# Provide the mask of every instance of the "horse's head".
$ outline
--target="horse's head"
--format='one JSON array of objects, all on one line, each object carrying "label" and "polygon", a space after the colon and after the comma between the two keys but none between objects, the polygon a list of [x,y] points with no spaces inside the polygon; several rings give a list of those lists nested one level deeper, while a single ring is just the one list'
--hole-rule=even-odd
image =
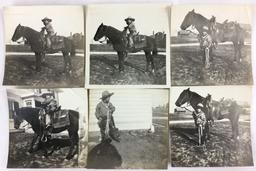
[{"label": "horse's head", "polygon": [[193,24],[194,16],[196,14],[194,10],[193,8],[193,10],[188,12],[185,17],[180,27],[182,30],[186,30],[187,28]]},{"label": "horse's head", "polygon": [[189,101],[190,95],[190,89],[189,88],[184,90],[183,90],[181,94],[179,96],[175,103],[176,106],[180,107],[181,106],[185,103]]},{"label": "horse's head", "polygon": [[100,39],[104,36],[105,36],[106,32],[106,30],[107,26],[106,26],[102,23],[98,28],[94,37],[94,40],[97,41]]},{"label": "horse's head", "polygon": [[19,129],[20,125],[23,121],[23,119],[19,116],[18,116],[16,111],[14,111],[14,117],[13,115],[14,123],[14,127],[15,129]]},{"label": "horse's head", "polygon": [[19,24],[16,28],[11,40],[14,42],[18,40],[19,39],[24,36],[23,26],[22,26]]}]

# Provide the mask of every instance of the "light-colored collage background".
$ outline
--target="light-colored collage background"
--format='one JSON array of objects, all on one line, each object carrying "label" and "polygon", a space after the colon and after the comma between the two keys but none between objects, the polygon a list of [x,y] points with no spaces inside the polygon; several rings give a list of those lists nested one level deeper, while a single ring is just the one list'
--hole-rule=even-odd
[{"label": "light-colored collage background", "polygon": [[[182,4],[221,4],[225,3],[236,4],[249,4],[254,5],[254,11],[252,17],[252,59],[254,80],[256,80],[256,71],[255,67],[256,63],[256,28],[255,26],[256,22],[256,0],[64,0],[60,1],[52,0],[0,0],[0,82],[2,82],[4,74],[5,47],[4,36],[4,31],[3,12],[2,10],[3,6],[14,5],[83,5],[95,3],[157,3],[165,3],[169,5]],[[18,170],[16,169],[6,169],[8,152],[9,127],[8,122],[8,108],[6,91],[6,87],[0,86],[0,170]],[[256,89],[253,85],[252,101],[251,120],[252,143],[254,158],[254,162],[256,165]],[[189,170],[203,171],[207,170],[211,171],[215,170],[222,171],[243,171],[256,170],[256,166],[252,167],[222,168],[190,168]],[[169,170],[180,171],[184,171],[188,169],[188,168],[173,168],[169,168]],[[225,13],[224,9],[222,13],[225,17]],[[59,169],[50,169],[53,170],[61,170]],[[84,169],[75,169],[78,170],[86,170]],[[22,170],[29,170],[27,169],[19,169]]]}]

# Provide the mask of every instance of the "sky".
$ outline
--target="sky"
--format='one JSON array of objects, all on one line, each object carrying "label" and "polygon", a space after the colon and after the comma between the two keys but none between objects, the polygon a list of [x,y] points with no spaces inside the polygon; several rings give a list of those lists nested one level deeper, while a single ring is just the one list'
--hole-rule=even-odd
[{"label": "sky", "polygon": [[82,6],[12,6],[4,8],[5,35],[5,43],[11,43],[11,38],[14,32],[17,25],[19,24],[30,27],[38,31],[40,31],[43,26],[41,19],[45,17],[51,18],[53,27],[55,31],[59,35],[65,36],[69,36],[70,32],[75,33],[84,33],[84,14]]},{"label": "sky", "polygon": [[[192,86],[191,85],[190,90],[195,92],[204,97],[206,97],[208,93],[212,95],[212,99],[215,100],[220,100],[222,97],[227,98],[232,98],[237,101],[240,102],[246,102],[250,104],[252,99],[252,87],[250,86]],[[182,91],[190,87],[172,87],[170,91],[170,111],[172,112],[176,106],[175,107],[175,103],[179,96]]]},{"label": "sky", "polygon": [[180,26],[187,13],[195,8],[195,12],[200,14],[209,19],[210,19],[213,14],[216,18],[217,22],[221,23],[227,19],[231,21],[237,21],[238,23],[249,24],[251,23],[251,7],[247,6],[239,5],[216,5],[212,4],[208,5],[201,5],[198,4],[194,5],[176,5],[172,7],[171,12],[171,36],[177,36],[177,31],[181,30],[180,29]]},{"label": "sky", "polygon": [[153,31],[157,32],[162,31],[168,32],[169,28],[168,23],[169,10],[166,6],[162,5],[144,5],[146,4],[140,5],[141,4],[131,5],[126,4],[124,5],[108,5],[89,5],[87,9],[87,27],[88,39],[90,43],[94,43],[93,38],[99,25],[102,23],[106,25],[109,25],[121,30],[126,26],[124,19],[130,16],[135,18],[135,25],[138,31],[142,34],[148,35],[152,35]]}]

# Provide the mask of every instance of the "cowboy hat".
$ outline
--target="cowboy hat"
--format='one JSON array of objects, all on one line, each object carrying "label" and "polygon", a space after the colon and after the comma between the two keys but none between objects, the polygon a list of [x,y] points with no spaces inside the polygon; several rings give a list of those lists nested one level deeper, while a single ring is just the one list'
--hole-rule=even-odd
[{"label": "cowboy hat", "polygon": [[115,93],[109,93],[108,91],[104,91],[102,94],[102,97],[99,99],[105,99],[113,95]]},{"label": "cowboy hat", "polygon": [[126,18],[125,21],[132,20],[130,21],[135,21],[135,19],[129,16],[129,17]]},{"label": "cowboy hat", "polygon": [[47,21],[51,22],[53,20],[47,17],[46,17],[41,20],[42,22]]}]

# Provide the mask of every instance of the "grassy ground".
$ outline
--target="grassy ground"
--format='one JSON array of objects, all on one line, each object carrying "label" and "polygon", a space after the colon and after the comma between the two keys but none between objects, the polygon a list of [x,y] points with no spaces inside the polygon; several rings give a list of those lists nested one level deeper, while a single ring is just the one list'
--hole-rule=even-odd
[{"label": "grassy ground", "polygon": [[[65,168],[78,167],[78,155],[76,155],[70,160],[65,160],[66,155],[68,154],[69,148],[70,147],[65,147],[58,150],[54,151],[52,155],[47,158],[44,157],[43,154],[42,150],[29,154],[27,152],[30,146],[31,140],[32,142],[32,136],[34,135],[27,133],[12,133],[14,134],[10,134],[9,152],[8,163],[8,168]],[[60,138],[68,138],[67,136],[63,136]],[[50,152],[50,150],[47,151]]]},{"label": "grassy ground", "polygon": [[251,144],[250,127],[249,122],[244,123],[240,122],[240,138],[237,143],[231,139],[231,127],[229,122],[221,122],[215,123],[211,130],[211,138],[206,144],[205,148],[197,146],[197,142],[195,141],[198,136],[193,123],[179,124],[170,124],[170,143],[171,165],[174,167],[214,167],[237,166],[252,166],[253,164]]},{"label": "grassy ground", "polygon": [[219,45],[216,50],[213,51],[213,61],[211,64],[209,69],[205,69],[202,60],[202,55],[200,51],[199,47],[195,46],[189,47],[171,47],[171,80],[172,85],[239,85],[252,84],[251,51],[251,46],[243,46],[242,51],[243,62],[234,62],[234,54],[233,45]]},{"label": "grassy ground", "polygon": [[79,87],[83,86],[84,82],[84,58],[80,57],[74,57],[71,59],[73,68],[73,75],[71,79],[67,79],[63,71],[64,69],[64,60],[62,56],[46,56],[45,64],[42,64],[42,68],[40,72],[35,72],[35,57],[30,55],[12,55],[6,57],[5,70],[4,85],[8,85],[31,86],[38,86],[43,87],[41,86],[56,87]]},{"label": "grassy ground", "polygon": [[131,85],[152,84],[166,84],[166,59],[165,55],[159,55],[154,59],[155,65],[155,74],[147,73],[145,72],[146,66],[146,60],[145,55],[135,55],[129,54],[128,59],[124,67],[125,67],[124,73],[119,73],[118,68],[118,59],[117,55],[90,55],[90,84],[102,84],[117,85],[115,84],[122,85],[127,84]]},{"label": "grassy ground", "polygon": [[[154,119],[154,124],[156,124],[154,133],[149,133],[148,130],[134,130],[120,131],[121,135],[121,141],[120,143],[112,141],[111,145],[99,147],[99,132],[89,132],[89,147],[88,164],[93,168],[107,168],[130,169],[166,169],[168,161],[168,142],[167,117],[160,119]],[[94,165],[92,164],[89,163],[94,163]]]}]

